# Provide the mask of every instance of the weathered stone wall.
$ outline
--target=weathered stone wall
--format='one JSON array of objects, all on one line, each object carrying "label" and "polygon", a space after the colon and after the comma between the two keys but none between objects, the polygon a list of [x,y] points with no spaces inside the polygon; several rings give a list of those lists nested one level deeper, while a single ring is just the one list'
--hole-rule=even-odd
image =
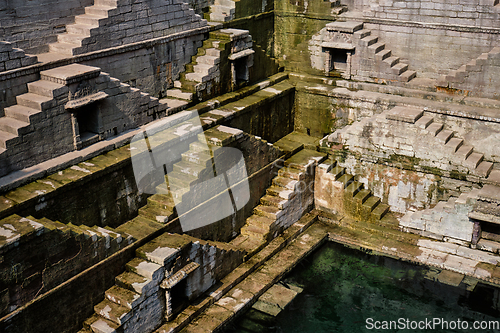
[{"label": "weathered stone wall", "polygon": [[[18,136],[6,141],[6,151],[2,152],[2,158],[0,162],[0,175],[5,175],[13,171],[23,169],[88,145],[84,140],[84,132],[88,133],[92,132],[96,137],[92,143],[105,139],[149,122],[157,115],[159,104],[158,100],[107,75],[103,74],[83,82],[79,82],[66,86],[60,84],[57,88],[47,89],[43,88],[43,81],[47,82],[50,78],[52,71],[41,72],[49,77],[30,85],[29,93],[18,97],[18,105],[32,108],[33,114],[27,119],[26,126],[18,130]],[[79,117],[89,117],[88,120],[78,119],[78,110],[67,109],[67,104],[69,100],[78,98],[71,95],[87,90],[108,94],[106,98],[91,105],[88,114],[92,111],[95,115],[84,115]],[[70,66],[65,67],[68,75],[75,75],[75,68],[79,68],[83,71],[86,67],[78,67]],[[17,117],[9,112],[14,107],[6,108],[6,116]],[[46,97],[47,92],[52,97]],[[90,121],[92,125],[85,125]],[[87,130],[86,126],[93,126]],[[42,84],[42,89],[38,84]]]},{"label": "weathered stone wall", "polygon": [[11,216],[1,221],[3,231],[7,225],[14,225],[19,231],[28,222],[37,227],[36,234],[21,234],[17,241],[17,246],[3,245],[0,249],[3,260],[0,264],[0,316],[3,316],[57,286],[68,279],[95,264],[129,244],[128,236],[115,234],[106,229],[81,229],[46,220],[37,220],[33,218],[23,219],[15,216]]},{"label": "weathered stone wall", "polygon": [[37,56],[32,56],[26,55],[22,49],[17,48],[13,48],[12,43],[2,41],[0,44],[0,72],[5,71],[12,70],[18,68],[32,65],[37,63]]},{"label": "weathered stone wall", "polygon": [[86,6],[92,5],[93,0],[75,0],[62,2],[55,0],[8,0],[0,2],[0,40],[11,41],[16,48],[20,48],[29,53],[39,53],[48,51],[48,44],[57,41],[57,34],[65,32],[65,26],[74,22],[74,16],[84,14]]}]

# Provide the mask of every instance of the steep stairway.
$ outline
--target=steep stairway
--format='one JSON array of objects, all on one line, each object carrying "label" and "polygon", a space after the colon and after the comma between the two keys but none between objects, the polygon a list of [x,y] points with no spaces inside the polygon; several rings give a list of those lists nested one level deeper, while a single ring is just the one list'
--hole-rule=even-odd
[{"label": "steep stairway", "polygon": [[285,161],[283,167],[278,172],[278,176],[272,180],[272,185],[266,189],[266,193],[260,200],[260,204],[254,208],[253,214],[246,221],[245,225],[242,227],[240,235],[234,239],[229,243],[243,249],[247,252],[249,256],[257,252],[261,249],[269,242],[297,221],[305,213],[312,207],[313,201],[313,195],[311,186],[314,182],[314,172],[316,165],[326,159],[326,154],[320,153],[316,151],[307,149],[301,149],[296,153]]},{"label": "steep stairway", "polygon": [[[194,298],[205,291],[215,283],[214,278],[221,278],[220,274],[227,274],[232,265],[226,262],[226,268],[219,267],[224,260],[234,261],[234,265],[241,263],[241,252],[226,244],[213,241],[205,241],[186,235],[164,233],[136,250],[135,258],[129,261],[125,266],[125,271],[115,277],[115,284],[105,292],[104,300],[94,306],[95,313],[84,322],[84,326],[80,333],[87,332],[101,333],[116,332],[132,333],[139,332],[151,332],[159,326],[164,320],[171,320],[173,315],[187,306],[188,299]],[[170,291],[164,303],[165,288],[169,290],[195,271],[199,276],[196,281],[192,280],[181,290],[176,293]],[[206,280],[207,275],[212,278]]]},{"label": "steep stairway", "polygon": [[[46,126],[51,126],[46,120],[48,113],[52,112],[51,118],[57,116],[62,111],[54,109],[67,101],[69,90],[66,79],[77,79],[81,77],[95,78],[101,91],[108,91],[108,98],[112,98],[116,95],[125,94],[132,99],[143,99],[144,106],[148,108],[158,107],[158,113],[162,113],[161,108],[157,99],[125,84],[105,73],[100,72],[100,68],[75,64],[40,72],[40,80],[28,83],[28,93],[16,96],[16,104],[5,108],[3,117],[0,117],[0,161],[4,156],[6,161],[16,154],[34,148],[24,139],[28,134],[38,131],[43,131]],[[1,173],[5,174],[13,170],[11,165],[5,165],[0,162]],[[24,168],[42,161],[37,160],[35,155],[31,165],[24,164]]]},{"label": "steep stairway", "polygon": [[[399,57],[393,55],[391,50],[386,47],[386,44],[380,41],[379,37],[372,35],[371,31],[361,26],[360,30],[354,32],[353,37],[353,43],[357,43],[358,47],[355,52],[365,60],[363,65],[360,65],[360,71],[374,72],[376,78],[399,81],[400,82],[408,82],[416,77],[416,72],[409,70],[408,65],[400,61]],[[371,65],[366,68],[362,68],[369,62]]]},{"label": "steep stairway", "polygon": [[[483,53],[477,58],[472,60],[466,64],[455,70],[450,71],[447,75],[442,75],[437,81],[436,85],[439,87],[443,87],[462,90],[468,90],[478,84],[478,82],[483,82],[485,78],[485,73],[491,72],[491,67],[496,67],[500,59],[500,47],[495,47],[489,52]],[[494,97],[494,95],[490,96],[487,97]]]},{"label": "steep stairway", "polygon": [[[227,66],[227,60],[231,52],[231,38],[230,33],[225,33],[221,31],[210,32],[209,37],[197,51],[197,54],[193,56],[191,62],[185,66],[185,71],[180,74],[179,80],[174,82],[175,89],[171,89],[167,90],[167,97],[185,101],[189,103],[207,100],[225,92],[223,86],[227,87],[229,82],[223,82],[221,75],[222,66]],[[251,42],[251,37],[247,31],[242,31],[247,39]],[[229,68],[225,67],[225,72],[230,72]]]},{"label": "steep stairway", "polygon": [[[85,14],[75,16],[75,23],[66,26],[66,32],[57,36],[58,41],[49,45],[49,53],[67,56],[72,56],[132,43],[167,35],[178,31],[177,27],[181,25],[182,31],[207,25],[205,21],[190,8],[188,4],[179,0],[156,2],[152,7],[146,6],[137,6],[132,7],[130,1],[118,0],[95,0],[92,6],[85,7]],[[41,59],[51,59],[45,55]],[[176,20],[170,18],[175,15],[175,19],[184,18]],[[154,23],[155,29],[151,29]]]},{"label": "steep stairway", "polygon": [[66,33],[60,34],[57,36],[58,40],[56,43],[49,44],[49,52],[57,53],[71,56],[88,52],[84,45],[92,41],[93,30],[99,28],[101,22],[113,14],[119,14],[118,7],[119,0],[95,0],[93,5],[85,8],[85,14],[75,16],[75,23],[66,26]]},{"label": "steep stairway", "polygon": [[[387,158],[394,153],[423,159],[421,163],[428,163],[430,167],[437,167],[443,170],[470,173],[476,176],[488,179],[491,175],[495,180],[499,172],[493,169],[493,163],[484,160],[484,154],[475,151],[474,147],[465,143],[463,139],[456,136],[455,132],[445,128],[444,124],[435,120],[433,116],[425,113],[421,108],[397,106],[378,115],[365,118],[358,122],[338,130],[322,141],[336,142],[348,146],[350,150],[365,152],[369,149],[371,153],[383,158]],[[365,132],[365,138],[361,134]]]},{"label": "steep stairway", "polygon": [[230,21],[234,19],[236,8],[236,1],[228,0],[215,0],[213,5],[210,6],[210,10],[209,17],[210,21],[215,22],[226,22]]}]

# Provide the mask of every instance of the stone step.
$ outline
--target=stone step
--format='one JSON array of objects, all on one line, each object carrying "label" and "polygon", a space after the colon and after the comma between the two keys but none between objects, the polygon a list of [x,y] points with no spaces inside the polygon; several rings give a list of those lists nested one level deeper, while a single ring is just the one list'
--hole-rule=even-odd
[{"label": "stone step", "polygon": [[375,54],[376,60],[381,61],[388,59],[392,54],[391,50],[385,49],[385,48],[379,52]]},{"label": "stone step", "polygon": [[193,65],[193,69],[195,73],[200,73],[206,75],[210,75],[214,73],[218,70],[218,67],[210,64],[200,63]]},{"label": "stone step", "polygon": [[283,211],[276,207],[270,206],[259,205],[253,209],[253,214],[269,218],[269,219],[276,220],[283,214]]},{"label": "stone step", "polygon": [[474,171],[475,174],[482,177],[488,177],[491,172],[493,168],[493,163],[485,161],[482,161],[477,167]]},{"label": "stone step", "polygon": [[7,149],[13,146],[19,142],[20,140],[20,138],[18,136],[8,132],[0,131],[0,148],[5,149]]},{"label": "stone step", "polygon": [[345,174],[343,175],[336,180],[344,184],[344,189],[348,187],[353,181],[354,183],[354,177],[352,175],[348,174]]},{"label": "stone step", "polygon": [[80,24],[92,26],[97,27],[99,26],[99,21],[104,19],[108,17],[107,16],[85,14],[81,15],[75,16],[75,22],[76,24]]},{"label": "stone step", "polygon": [[213,161],[211,155],[205,152],[199,152],[191,151],[191,150],[181,154],[182,158],[183,161],[187,163],[192,163],[197,164],[201,166],[208,167],[206,166],[212,165]]},{"label": "stone step", "polygon": [[286,200],[289,200],[295,196],[296,194],[294,191],[280,186],[276,186],[272,185],[266,189],[266,193],[267,195],[276,196]]},{"label": "stone step", "polygon": [[359,39],[363,39],[371,35],[371,31],[367,29],[361,29],[363,30],[359,30],[355,32],[354,31],[354,36]]},{"label": "stone step", "polygon": [[189,145],[189,150],[193,152],[209,154],[213,156],[212,151],[214,148],[214,146],[209,145],[205,142],[202,142],[196,141]]},{"label": "stone step", "polygon": [[386,119],[411,123],[416,123],[423,115],[424,111],[420,108],[401,106],[397,106],[392,109],[386,113]]},{"label": "stone step", "polygon": [[286,208],[289,204],[289,201],[285,199],[281,198],[277,196],[268,195],[264,195],[266,196],[261,197],[260,202],[262,205],[273,206],[277,208],[282,210]]},{"label": "stone step", "polygon": [[201,56],[196,58],[196,62],[199,64],[204,64],[212,66],[216,65],[220,63],[220,57],[216,56],[212,56],[206,55],[205,56]]},{"label": "stone step", "polygon": [[179,89],[168,89],[167,92],[167,96],[171,98],[175,98],[188,101],[192,101],[193,97],[193,93],[185,92]]},{"label": "stone step", "polygon": [[330,173],[334,175],[335,175],[335,179],[337,180],[346,173],[346,169],[342,167],[337,165],[338,166],[333,167],[329,172]]},{"label": "stone step", "polygon": [[51,99],[58,97],[67,93],[69,90],[67,86],[57,83],[44,80],[39,80],[34,82],[28,83],[28,92],[31,93],[47,97]]},{"label": "stone step", "polygon": [[210,175],[210,172],[213,176],[213,169],[211,170],[207,168],[206,166],[193,163],[189,163],[181,160],[181,161],[174,164],[173,167],[173,171],[182,174],[180,175],[185,174],[190,176],[199,177],[202,172],[206,170]]},{"label": "stone step", "polygon": [[415,78],[417,74],[416,71],[408,70],[407,70],[401,74],[400,77],[400,78],[402,82],[408,82]]},{"label": "stone step", "polygon": [[434,121],[432,116],[424,115],[414,123],[420,128],[425,129],[433,123],[433,121]]},{"label": "stone step", "polygon": [[89,36],[82,34],[65,33],[57,35],[57,38],[59,43],[72,44],[79,46],[78,47],[82,46],[82,40],[88,37],[90,37]]},{"label": "stone step", "polygon": [[37,110],[42,111],[50,108],[55,106],[55,100],[52,98],[31,93],[26,93],[16,97],[17,105],[23,106]]},{"label": "stone step", "polygon": [[164,278],[164,269],[162,266],[152,262],[138,258],[134,258],[126,264],[126,270],[137,274],[154,281],[159,282]]},{"label": "stone step", "polygon": [[109,289],[105,293],[105,297],[110,301],[126,308],[131,309],[137,306],[143,301],[144,297],[141,297],[141,294],[138,293],[115,285]]},{"label": "stone step", "polygon": [[171,196],[172,195],[164,194],[155,194],[147,198],[147,205],[150,206],[168,210],[168,209],[172,209],[175,207],[175,203]]},{"label": "stone step", "polygon": [[165,209],[155,206],[151,206],[147,205],[145,206],[140,208],[138,212],[139,215],[157,222],[163,224],[169,222],[173,217],[175,215],[173,207]]},{"label": "stone step", "polygon": [[292,179],[278,176],[274,178],[273,177],[272,183],[273,185],[284,188],[290,190],[295,191],[300,183],[299,181]]},{"label": "stone step", "polygon": [[85,13],[91,15],[103,17],[108,17],[108,14],[110,10],[116,9],[116,6],[109,6],[97,5],[93,5],[95,6],[91,6],[85,7]]},{"label": "stone step", "polygon": [[220,57],[221,50],[220,50],[216,48],[209,48],[204,51],[206,51],[206,55],[208,56],[215,57]]},{"label": "stone step", "polygon": [[140,275],[133,272],[126,271],[115,277],[116,286],[136,293],[143,296],[145,298],[149,296],[158,289],[157,284],[153,281]]},{"label": "stone step", "polygon": [[371,213],[380,203],[380,198],[379,198],[375,196],[371,196],[363,203],[363,207],[367,208]]},{"label": "stone step", "polygon": [[389,205],[381,203],[380,203],[373,209],[372,214],[377,220],[379,220],[383,218],[389,210]]},{"label": "stone step", "polygon": [[397,63],[397,64],[391,67],[392,72],[397,75],[400,75],[408,69],[408,65],[403,63]]},{"label": "stone step", "polygon": [[360,40],[360,45],[363,46],[367,47],[378,42],[378,37],[369,35],[361,39]]},{"label": "stone step", "polygon": [[251,237],[262,238],[269,233],[269,228],[259,225],[255,225],[249,224],[251,225],[245,225],[241,230],[241,235],[246,235]]},{"label": "stone step", "polygon": [[442,143],[446,144],[452,137],[454,133],[450,130],[441,130],[436,136],[436,138],[442,142]]},{"label": "stone step", "polygon": [[445,145],[446,148],[451,150],[454,153],[463,145],[464,141],[463,139],[457,138],[451,138]]},{"label": "stone step", "polygon": [[99,6],[104,6],[117,7],[118,3],[118,0],[94,0],[94,5]]},{"label": "stone step", "polygon": [[368,198],[372,195],[372,192],[370,190],[366,189],[362,189],[358,191],[358,193],[354,196],[353,200],[357,203],[361,205],[361,204],[365,203]]},{"label": "stone step", "polygon": [[484,156],[483,154],[473,152],[466,158],[465,162],[465,165],[471,169],[476,169],[483,160]]},{"label": "stone step", "polygon": [[52,52],[67,55],[72,56],[76,54],[76,49],[82,45],[78,44],[73,44],[57,42],[58,43],[53,43],[49,44],[49,48],[50,52]]},{"label": "stone step", "polygon": [[109,320],[108,320],[96,315],[96,319],[95,317],[93,320],[91,316],[89,327],[94,333],[117,333],[121,332],[119,329],[119,325]]},{"label": "stone step", "polygon": [[278,176],[286,178],[288,178],[296,180],[301,180],[305,179],[306,175],[306,172],[302,170],[291,167],[283,167],[285,168],[281,168],[278,172]]},{"label": "stone step", "polygon": [[0,120],[0,130],[9,133],[13,134],[17,136],[19,135],[23,135],[29,132],[33,131],[33,126],[30,126],[30,123],[18,120],[14,118],[8,117],[1,117]]},{"label": "stone step", "polygon": [[150,220],[145,218],[141,216],[138,216],[130,221],[123,224],[116,228],[117,232],[118,232],[124,235],[129,235],[136,239],[140,239],[154,232],[162,227],[163,225],[155,221]]},{"label": "stone step", "polygon": [[246,221],[246,225],[255,225],[260,226],[260,227],[269,229],[269,228],[275,221],[276,220],[272,219],[262,216],[258,215],[251,215]]},{"label": "stone step", "polygon": [[101,302],[94,306],[94,310],[97,314],[106,319],[118,325],[121,325],[131,318],[131,310],[128,308],[115,303],[107,299]]},{"label": "stone step", "polygon": [[430,124],[426,129],[426,131],[434,136],[436,136],[443,128],[444,127],[443,124],[433,122],[435,123]]},{"label": "stone step", "polygon": [[378,42],[369,46],[368,49],[372,52],[376,54],[380,52],[385,49],[385,44],[380,42]]},{"label": "stone step", "polygon": [[83,24],[70,24],[66,26],[66,31],[71,34],[82,35],[87,36],[91,36],[91,30],[93,29],[97,29],[97,27],[91,25]]},{"label": "stone step", "polygon": [[363,188],[364,184],[356,181],[353,181],[346,187],[344,193],[350,197],[348,198],[352,198],[358,194]]},{"label": "stone step", "polygon": [[326,159],[326,155],[313,150],[307,149],[303,149],[286,160],[284,164],[285,167],[292,167],[297,169],[306,171],[313,161],[320,163]]}]

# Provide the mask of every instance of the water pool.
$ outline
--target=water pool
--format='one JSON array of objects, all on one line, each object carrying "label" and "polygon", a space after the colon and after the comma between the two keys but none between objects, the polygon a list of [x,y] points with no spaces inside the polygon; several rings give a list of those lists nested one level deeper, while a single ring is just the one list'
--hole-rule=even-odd
[{"label": "water pool", "polygon": [[[466,278],[457,286],[453,286],[439,282],[436,278],[439,270],[413,265],[409,263],[352,249],[336,243],[330,242],[312,254],[297,266],[281,283],[297,285],[304,289],[283,312],[276,317],[268,316],[252,309],[227,328],[227,332],[309,332],[313,333],[324,332],[466,332],[500,332],[493,328],[499,319],[499,293],[497,288]],[[478,325],[490,325],[489,329],[473,330],[474,321]]]}]

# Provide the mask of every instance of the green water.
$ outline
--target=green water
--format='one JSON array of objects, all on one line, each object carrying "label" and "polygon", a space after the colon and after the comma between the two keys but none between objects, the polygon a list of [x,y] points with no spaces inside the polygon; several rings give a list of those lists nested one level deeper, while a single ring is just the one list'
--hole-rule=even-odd
[{"label": "green water", "polygon": [[[330,242],[305,260],[283,280],[284,285],[290,284],[299,285],[304,289],[285,310],[275,318],[251,309],[229,328],[227,332],[344,332],[348,333],[355,332],[500,332],[494,329],[475,330],[472,326],[475,321],[498,321],[499,315],[498,309],[499,295],[498,290],[488,285],[478,284],[473,291],[467,291],[467,283],[462,282],[457,288],[438,282],[431,278],[438,272],[422,266],[417,266],[389,258],[371,255]],[[374,329],[385,325],[390,325],[392,320],[393,329]],[[435,329],[429,329],[429,324],[435,319]],[[430,323],[424,327],[426,320]]]}]

